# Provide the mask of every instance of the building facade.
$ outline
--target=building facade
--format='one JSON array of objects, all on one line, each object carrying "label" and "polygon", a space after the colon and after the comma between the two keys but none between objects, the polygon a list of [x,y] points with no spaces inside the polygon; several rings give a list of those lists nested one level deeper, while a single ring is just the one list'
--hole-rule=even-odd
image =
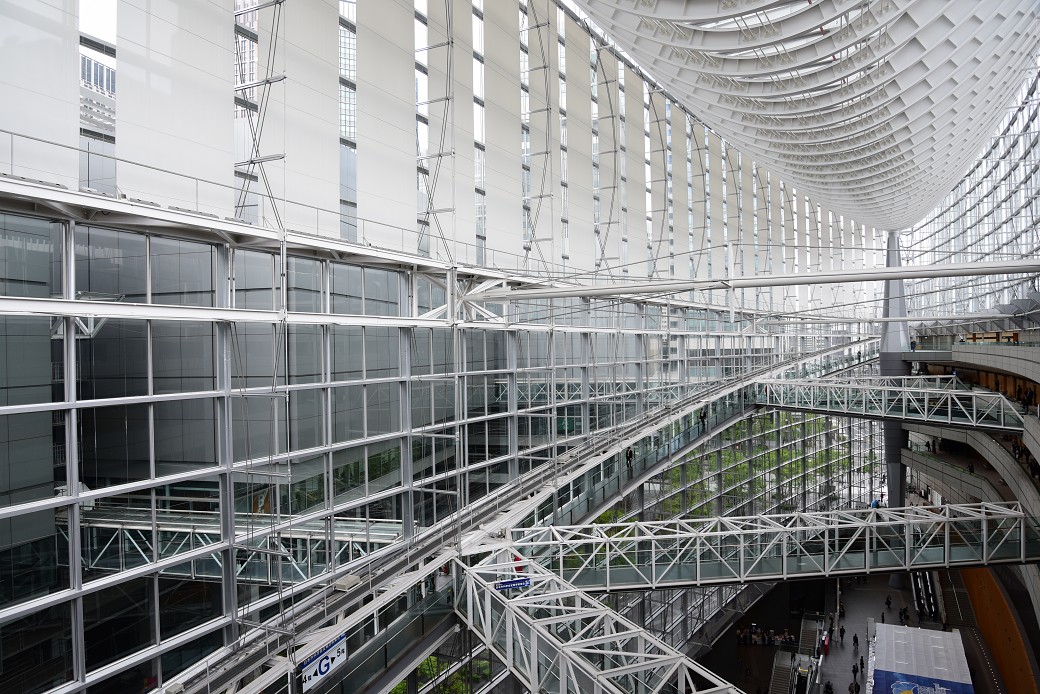
[{"label": "building facade", "polygon": [[[555,468],[566,454],[648,420],[658,423],[633,439],[643,480],[623,493],[607,518],[739,515],[868,504],[880,487],[880,429],[876,422],[761,411],[717,388],[745,386],[758,374],[872,373],[876,330],[856,317],[880,304],[880,289],[867,284],[769,286],[623,299],[470,300],[482,288],[698,279],[858,270],[883,264],[883,233],[826,206],[722,138],[568,3],[464,0],[142,3],[47,0],[0,7],[3,104],[0,113],[0,691],[151,691],[215,665],[282,627],[278,617],[349,576],[372,572],[402,548],[453,529],[474,509]],[[641,605],[613,605],[680,648],[742,592],[728,587],[646,595]],[[992,226],[1024,249],[1035,230],[1035,97],[1010,122],[1021,158],[1001,208],[1018,221]],[[550,503],[527,509],[531,523],[587,520],[610,496],[599,491],[632,473],[613,457],[555,487]],[[703,398],[704,439],[657,470],[659,443],[698,429],[697,414],[670,410]],[[948,210],[914,230],[914,241],[934,254],[930,228],[951,239],[986,222],[952,221]],[[356,632],[362,642],[393,623],[394,611],[371,619]],[[970,206],[974,189],[964,182],[951,209]],[[969,175],[990,181],[1009,170],[1001,163]]]}]

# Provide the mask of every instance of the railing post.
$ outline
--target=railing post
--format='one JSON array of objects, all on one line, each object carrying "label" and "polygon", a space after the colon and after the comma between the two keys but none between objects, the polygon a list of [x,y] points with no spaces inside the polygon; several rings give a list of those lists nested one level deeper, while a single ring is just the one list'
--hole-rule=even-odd
[{"label": "railing post", "polygon": [[698,535],[695,540],[695,572],[697,583],[699,586],[701,582],[701,558],[703,551],[702,549],[703,537]]},{"label": "railing post", "polygon": [[909,570],[911,563],[911,544],[913,535],[913,531],[911,526],[911,522],[904,519],[904,567]]},{"label": "railing post", "polygon": [[825,527],[824,530],[824,575],[827,576],[830,574],[830,531],[830,527]]},{"label": "railing post", "polygon": [[1026,537],[1028,529],[1027,518],[1024,513],[1019,517],[1020,529],[1020,560],[1025,563],[1026,557],[1026,549],[1027,537]]},{"label": "railing post", "polygon": [[988,518],[984,510],[983,514],[981,527],[982,529],[982,558],[984,563],[989,563],[988,534]]},{"label": "railing post", "polygon": [[[950,565],[951,558],[950,529],[953,521],[950,514],[949,508],[947,508],[944,521],[945,526],[944,529],[944,566],[949,567]],[[983,523],[985,526],[985,515],[983,518]]]}]

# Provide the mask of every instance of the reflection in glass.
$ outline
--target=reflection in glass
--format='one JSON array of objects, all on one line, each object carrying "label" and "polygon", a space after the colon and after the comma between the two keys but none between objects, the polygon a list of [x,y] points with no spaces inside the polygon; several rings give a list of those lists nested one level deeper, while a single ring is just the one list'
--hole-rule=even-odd
[{"label": "reflection in glass", "polygon": [[169,393],[211,390],[215,388],[214,331],[213,324],[209,322],[169,321],[153,321],[151,325],[152,338],[153,382],[154,393]]},{"label": "reflection in glass", "polygon": [[215,246],[207,244],[151,236],[151,268],[152,302],[159,304],[173,304],[195,306],[214,306],[214,269],[216,258]]},{"label": "reflection in glass", "polygon": [[80,480],[91,489],[147,479],[150,475],[149,428],[148,405],[131,405],[81,409],[79,415]]},{"label": "reflection in glass", "polygon": [[321,290],[321,262],[317,260],[297,257],[288,257],[288,307],[290,311],[318,313],[322,311]]},{"label": "reflection in glass", "polygon": [[233,424],[234,460],[238,461],[263,457],[286,451],[286,409],[285,398],[273,395],[268,397],[253,396],[247,397],[233,397],[231,401]]},{"label": "reflection in glass", "polygon": [[152,626],[154,611],[151,577],[128,580],[115,586],[90,593],[83,597],[84,640],[86,651],[86,665],[88,671],[94,670],[155,642]]},{"label": "reflection in glass", "polygon": [[257,323],[232,322],[229,343],[233,389],[243,388],[272,387],[284,384],[285,362],[281,352],[284,336],[277,325]]},{"label": "reflection in glass", "polygon": [[0,214],[0,295],[8,296],[49,298],[62,295],[61,269],[61,224],[40,219]]},{"label": "reflection in glass", "polygon": [[96,323],[94,333],[78,333],[76,343],[78,364],[77,381],[78,398],[83,399],[95,399],[121,397],[146,394],[148,387],[148,326],[147,321],[109,318]]},{"label": "reflection in glass", "polygon": [[279,289],[277,279],[279,274],[275,272],[276,258],[273,254],[237,249],[234,252],[234,295],[236,308],[270,310],[275,308]]},{"label": "reflection in glass", "polygon": [[180,400],[154,403],[154,416],[156,473],[159,477],[215,465],[217,461],[217,435],[214,399]]},{"label": "reflection in glass", "polygon": [[144,304],[147,300],[147,272],[146,237],[139,234],[78,225],[76,229],[76,298],[104,301],[119,301]]},{"label": "reflection in glass", "polygon": [[30,693],[41,692],[71,680],[73,675],[70,607],[68,603],[63,603],[5,624],[0,629],[0,691]]}]

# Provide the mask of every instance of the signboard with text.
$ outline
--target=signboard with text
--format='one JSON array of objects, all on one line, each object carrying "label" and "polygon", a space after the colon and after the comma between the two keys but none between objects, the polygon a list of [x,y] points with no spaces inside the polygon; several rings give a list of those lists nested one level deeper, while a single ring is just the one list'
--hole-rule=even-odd
[{"label": "signboard with text", "polygon": [[495,582],[494,587],[498,590],[506,590],[518,588],[526,588],[531,586],[531,578],[520,578],[516,579]]},{"label": "signboard with text", "polygon": [[318,685],[327,675],[347,661],[347,651],[346,634],[344,633],[324,646],[318,651],[309,657],[298,666],[301,674],[303,692],[307,692]]}]

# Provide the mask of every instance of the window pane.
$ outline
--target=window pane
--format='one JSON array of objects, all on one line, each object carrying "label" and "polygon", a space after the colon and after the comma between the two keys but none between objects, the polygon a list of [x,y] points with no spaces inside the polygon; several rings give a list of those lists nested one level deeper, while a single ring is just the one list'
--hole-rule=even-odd
[{"label": "window pane", "polygon": [[324,390],[318,389],[291,391],[289,400],[290,408],[290,442],[293,451],[319,446],[324,443]]},{"label": "window pane", "polygon": [[152,302],[159,304],[172,304],[196,306],[214,306],[214,273],[215,249],[212,245],[152,236],[151,240],[152,280]]},{"label": "window pane", "polygon": [[148,405],[133,405],[82,409],[79,413],[80,480],[92,489],[146,479],[150,477],[149,430]]},{"label": "window pane", "polygon": [[63,399],[62,385],[64,380],[63,353],[64,341],[60,338],[52,339],[52,328],[61,318],[7,316],[0,318],[0,406],[49,402],[53,400]]},{"label": "window pane", "polygon": [[215,372],[213,323],[205,322],[153,321],[151,325],[153,358],[153,385],[155,393],[167,393],[211,390],[216,387]]},{"label": "window pane", "polygon": [[398,328],[365,327],[365,350],[366,378],[383,378],[397,376],[399,372]]},{"label": "window pane", "polygon": [[82,226],[76,226],[76,286],[77,298],[145,303],[147,297],[146,244],[145,237],[139,234]]},{"label": "window pane", "polygon": [[84,636],[87,670],[91,671],[155,642],[152,627],[152,618],[154,611],[151,580],[147,578],[129,580],[114,587],[87,594],[83,599]]},{"label": "window pane", "polygon": [[[221,583],[210,581],[194,581],[160,576],[158,580],[159,584],[159,602],[160,638],[166,639],[212,619],[219,617],[222,613]],[[184,570],[189,571],[191,565],[185,565]]]},{"label": "window pane", "polygon": [[0,627],[0,691],[32,693],[46,691],[69,680],[73,672],[70,611],[68,602],[48,609],[44,609]]},{"label": "window pane", "polygon": [[398,289],[399,277],[397,273],[374,268],[364,268],[365,311],[366,315],[380,315],[395,316],[399,314],[398,305]]},{"label": "window pane", "polygon": [[280,353],[281,341],[277,326],[264,324],[240,323],[232,323],[230,341],[232,381],[232,388],[270,387],[284,383],[284,360]]},{"label": "window pane", "polygon": [[374,445],[368,446],[368,464],[369,494],[373,494],[378,492],[401,484],[400,446],[395,443],[383,443]]},{"label": "window pane", "polygon": [[290,383],[313,383],[321,381],[323,372],[323,338],[321,326],[313,325],[288,325],[288,347],[289,377]]},{"label": "window pane", "polygon": [[281,397],[251,397],[232,397],[234,456],[236,461],[260,458],[285,451],[286,443],[285,400]]},{"label": "window pane", "polygon": [[216,408],[212,399],[159,402],[154,405],[156,475],[169,475],[215,465],[217,461],[217,443]]},{"label": "window pane", "polygon": [[333,415],[334,441],[341,442],[364,437],[364,390],[362,385],[333,388]]},{"label": "window pane", "polygon": [[61,224],[43,220],[0,214],[0,295],[47,298],[61,295]]},{"label": "window pane", "polygon": [[362,269],[354,266],[334,263],[331,266],[331,313],[341,314],[358,315],[363,314],[362,295]]},{"label": "window pane", "polygon": [[240,308],[270,310],[274,308],[278,289],[277,276],[274,270],[275,257],[270,254],[237,249],[234,253],[235,307]]},{"label": "window pane", "polygon": [[359,326],[332,326],[332,381],[356,380],[364,377],[363,366],[363,328]]},{"label": "window pane", "polygon": [[398,383],[381,383],[366,386],[368,435],[370,436],[397,431],[400,427]]},{"label": "window pane", "polygon": [[364,496],[365,482],[365,448],[361,447],[333,452],[333,470],[332,475],[334,499],[334,503],[338,504]]},{"label": "window pane", "polygon": [[320,261],[294,257],[289,257],[288,262],[288,292],[289,310],[293,311],[317,313],[322,311],[321,292],[321,266]]}]

